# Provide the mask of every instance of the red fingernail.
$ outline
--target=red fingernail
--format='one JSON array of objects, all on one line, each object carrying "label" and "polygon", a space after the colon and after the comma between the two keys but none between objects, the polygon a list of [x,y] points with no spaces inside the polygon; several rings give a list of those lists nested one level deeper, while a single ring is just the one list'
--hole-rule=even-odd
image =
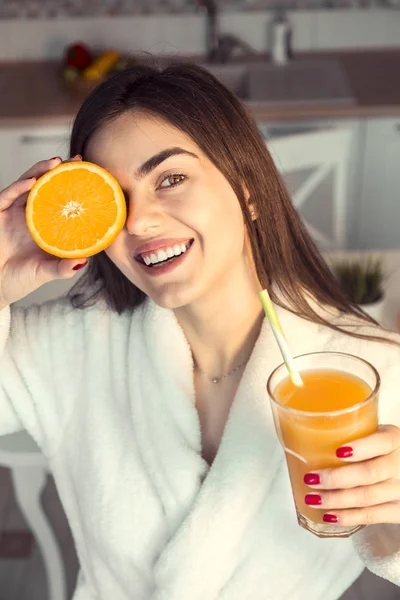
[{"label": "red fingernail", "polygon": [[320,477],[318,474],[314,473],[309,473],[304,476],[304,483],[307,485],[316,485],[320,484]]},{"label": "red fingernail", "polygon": [[61,157],[57,156],[56,156],[54,157],[53,157],[49,159],[50,161],[58,159],[58,160],[62,160]]},{"label": "red fingernail", "polygon": [[307,494],[305,497],[305,504],[310,505],[321,505],[322,503],[322,499],[320,495],[316,494]]},{"label": "red fingernail", "polygon": [[339,458],[348,458],[353,456],[353,449],[350,447],[345,447],[342,447],[336,450],[336,456]]},{"label": "red fingernail", "polygon": [[86,266],[88,262],[87,260],[86,262],[78,264],[72,268],[76,271]]},{"label": "red fingernail", "polygon": [[323,515],[323,521],[327,523],[337,523],[339,519],[338,518],[337,516],[332,514],[327,513]]}]

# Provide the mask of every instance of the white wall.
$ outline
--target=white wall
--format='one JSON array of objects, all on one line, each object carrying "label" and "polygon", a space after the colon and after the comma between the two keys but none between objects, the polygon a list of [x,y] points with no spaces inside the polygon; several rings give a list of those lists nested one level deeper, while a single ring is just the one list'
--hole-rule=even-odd
[{"label": "white wall", "polygon": [[[113,47],[119,51],[131,53],[145,51],[154,54],[198,54],[204,52],[204,16],[184,14],[168,16],[164,15],[69,19],[53,20],[0,20],[0,60],[21,60],[60,59],[66,45],[80,39],[93,47]],[[400,47],[400,10],[347,10],[329,11],[296,11],[289,14],[293,27],[293,50],[308,50],[365,47]],[[259,51],[267,50],[267,25],[272,13],[266,11],[242,13],[228,13],[221,15],[221,30],[237,34]]]}]

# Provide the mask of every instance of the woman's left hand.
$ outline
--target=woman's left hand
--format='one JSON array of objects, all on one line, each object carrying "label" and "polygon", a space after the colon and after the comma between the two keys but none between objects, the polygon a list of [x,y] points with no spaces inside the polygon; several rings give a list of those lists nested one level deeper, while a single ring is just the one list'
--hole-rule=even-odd
[{"label": "woman's left hand", "polygon": [[[392,425],[381,425],[376,433],[350,443],[338,449],[336,455],[349,464],[335,468],[319,470],[305,475],[304,481],[312,489],[305,499],[306,504],[324,512],[323,521],[331,523],[337,523],[342,526],[352,526],[385,523],[400,524],[400,429]],[[311,484],[319,480],[319,484]]]}]

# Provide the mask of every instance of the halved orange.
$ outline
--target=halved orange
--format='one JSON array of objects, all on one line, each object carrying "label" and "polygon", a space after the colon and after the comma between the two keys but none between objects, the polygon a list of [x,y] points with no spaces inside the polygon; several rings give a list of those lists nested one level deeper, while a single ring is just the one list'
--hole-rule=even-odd
[{"label": "halved orange", "polygon": [[81,258],[91,256],[106,248],[112,243],[123,228],[126,220],[126,204],[124,195],[117,180],[107,171],[96,164],[84,161],[74,161],[60,164],[39,178],[30,191],[26,207],[26,220],[28,229],[38,246],[49,253],[62,258]]}]

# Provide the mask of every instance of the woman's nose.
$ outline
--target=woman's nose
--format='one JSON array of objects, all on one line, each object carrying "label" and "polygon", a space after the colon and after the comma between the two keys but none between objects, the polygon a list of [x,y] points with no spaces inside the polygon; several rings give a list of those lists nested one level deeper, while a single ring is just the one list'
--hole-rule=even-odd
[{"label": "woman's nose", "polygon": [[139,201],[130,199],[128,207],[128,214],[126,222],[126,228],[129,234],[139,237],[144,236],[147,232],[155,231],[160,227],[164,219],[163,215],[156,203],[147,198]]}]

